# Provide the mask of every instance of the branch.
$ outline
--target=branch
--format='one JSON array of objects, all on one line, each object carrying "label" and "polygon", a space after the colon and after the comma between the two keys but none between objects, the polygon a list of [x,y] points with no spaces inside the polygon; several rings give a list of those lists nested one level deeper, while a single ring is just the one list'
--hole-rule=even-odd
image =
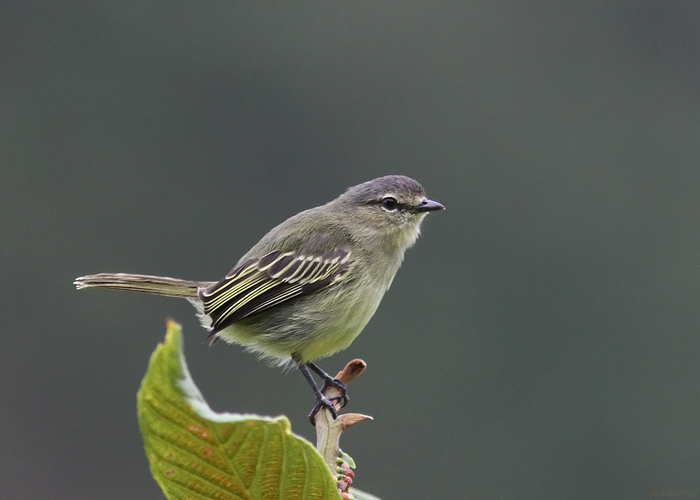
[{"label": "branch", "polygon": [[[371,416],[353,413],[341,414],[335,421],[328,409],[324,408],[316,416],[317,449],[335,477],[337,473],[337,459],[339,455],[339,440],[342,433],[345,429],[363,420],[372,420]],[[363,360],[356,359],[349,362],[342,371],[335,376],[347,385],[364,371],[367,365]],[[329,398],[337,396],[341,393],[335,387],[330,387],[324,391],[324,395]],[[335,404],[336,410],[340,410],[340,404],[337,400]]]}]

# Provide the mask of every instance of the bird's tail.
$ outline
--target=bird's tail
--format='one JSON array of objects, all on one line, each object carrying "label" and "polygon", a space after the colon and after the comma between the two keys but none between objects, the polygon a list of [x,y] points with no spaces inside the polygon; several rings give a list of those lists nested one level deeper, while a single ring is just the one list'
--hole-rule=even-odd
[{"label": "bird's tail", "polygon": [[120,273],[101,273],[77,278],[74,283],[77,289],[90,288],[109,288],[147,293],[173,297],[198,298],[198,288],[210,286],[214,282],[202,282],[155,276]]}]

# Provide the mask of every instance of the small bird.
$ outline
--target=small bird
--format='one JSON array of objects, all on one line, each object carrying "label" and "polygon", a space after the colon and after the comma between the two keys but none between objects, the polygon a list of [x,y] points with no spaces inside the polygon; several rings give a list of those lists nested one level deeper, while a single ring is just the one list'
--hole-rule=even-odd
[{"label": "small bird", "polygon": [[[77,288],[110,288],[186,298],[196,307],[201,324],[208,329],[211,345],[219,339],[238,344],[279,366],[299,368],[314,392],[316,403],[308,417],[313,425],[316,413],[325,406],[336,419],[337,414],[333,401],[322,394],[327,387],[336,387],[341,394],[337,398],[343,407],[348,403],[347,389],[344,383],[321,370],[313,361],[347,348],[363,329],[375,312],[403,260],[405,252],[418,238],[422,221],[428,212],[445,209],[442,204],[428,199],[421,184],[406,176],[388,175],[351,187],[338,197],[324,205],[298,213],[271,230],[243,256],[229,273],[218,282],[194,281],[155,276],[119,273],[101,273],[77,278],[74,283]],[[323,379],[323,387],[319,388],[310,370]]]}]

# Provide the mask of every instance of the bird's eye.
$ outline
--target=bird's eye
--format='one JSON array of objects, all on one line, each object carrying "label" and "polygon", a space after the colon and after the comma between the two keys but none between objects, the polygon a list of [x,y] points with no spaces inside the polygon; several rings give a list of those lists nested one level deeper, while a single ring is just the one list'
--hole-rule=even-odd
[{"label": "bird's eye", "polygon": [[398,203],[396,199],[392,197],[386,197],[382,199],[382,207],[387,210],[389,211],[393,211],[397,209],[399,204]]}]

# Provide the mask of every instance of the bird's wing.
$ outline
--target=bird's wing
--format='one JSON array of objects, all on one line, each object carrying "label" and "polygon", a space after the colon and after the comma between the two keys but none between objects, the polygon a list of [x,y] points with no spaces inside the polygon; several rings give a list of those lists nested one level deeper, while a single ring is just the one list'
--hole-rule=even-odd
[{"label": "bird's wing", "polygon": [[347,250],[333,250],[315,254],[274,251],[259,258],[248,260],[235,268],[223,279],[214,285],[199,291],[199,298],[203,301],[204,313],[211,318],[211,337],[221,330],[232,324],[250,316],[298,297],[310,294],[329,286],[343,278],[348,272],[351,252]]}]

